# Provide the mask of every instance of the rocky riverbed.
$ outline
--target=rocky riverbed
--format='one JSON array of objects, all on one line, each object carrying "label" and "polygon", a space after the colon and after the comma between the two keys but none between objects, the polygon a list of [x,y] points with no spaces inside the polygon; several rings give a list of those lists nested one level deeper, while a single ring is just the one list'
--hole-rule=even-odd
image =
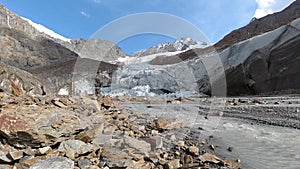
[{"label": "rocky riverbed", "polygon": [[[300,103],[299,96],[293,95],[272,97],[208,98],[180,98],[174,99],[158,97],[120,97],[94,96],[84,97],[74,96],[42,95],[28,96],[21,95],[15,90],[14,95],[0,92],[0,167],[5,169],[14,168],[101,168],[198,168],[268,168],[276,166],[287,168],[295,168],[299,160],[296,152],[300,147],[297,143]],[[292,138],[287,140],[282,137]]]},{"label": "rocky riverbed", "polygon": [[[70,168],[143,168],[147,169],[154,168],[165,168],[169,169],[182,168],[237,168],[241,167],[239,161],[231,161],[214,154],[214,145],[211,144],[209,138],[200,138],[187,131],[190,130],[185,119],[172,119],[148,115],[144,113],[130,110],[125,107],[115,103],[110,97],[102,96],[79,97],[75,96],[61,96],[55,95],[37,96],[23,96],[15,90],[14,95],[0,92],[0,137],[1,141],[0,146],[0,168],[7,169],[14,168],[18,169],[29,168],[33,169],[42,168],[65,169]],[[180,100],[170,101],[167,103],[173,105],[181,104]],[[147,104],[147,98],[142,103]]]},{"label": "rocky riverbed", "polygon": [[153,99],[147,97],[146,101],[142,99],[117,98],[118,103],[130,109],[142,112],[154,117],[161,117],[171,119],[175,118],[188,121],[188,130],[183,131],[185,135],[191,135],[195,138],[206,138],[209,142],[210,148],[213,148],[215,154],[225,157],[233,161],[240,159],[242,168],[253,169],[272,169],[276,168],[297,169],[300,164],[300,158],[299,154],[300,148],[299,140],[300,140],[299,122],[300,99],[299,95],[283,95],[278,93],[277,95],[269,96],[258,96],[219,98],[194,98],[190,97],[171,100],[167,98]]}]

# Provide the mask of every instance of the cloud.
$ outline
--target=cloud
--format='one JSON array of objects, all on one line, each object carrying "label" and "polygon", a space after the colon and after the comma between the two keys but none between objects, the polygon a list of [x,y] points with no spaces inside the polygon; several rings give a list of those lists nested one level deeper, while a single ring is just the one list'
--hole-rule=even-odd
[{"label": "cloud", "polygon": [[87,13],[83,11],[81,11],[80,14],[88,18],[90,17],[90,14]]},{"label": "cloud", "polygon": [[269,14],[270,14],[283,10],[285,8],[295,0],[256,0],[257,5],[258,3],[258,8],[255,12],[254,17],[259,18],[263,17]]}]

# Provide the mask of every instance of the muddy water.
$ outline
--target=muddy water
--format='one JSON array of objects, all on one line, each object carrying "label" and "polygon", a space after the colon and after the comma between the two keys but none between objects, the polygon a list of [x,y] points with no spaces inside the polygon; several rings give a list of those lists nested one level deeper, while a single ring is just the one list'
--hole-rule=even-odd
[{"label": "muddy water", "polygon": [[[232,119],[226,119],[222,118],[223,123],[219,127],[214,133],[214,142],[218,145],[224,145],[216,151],[224,156],[233,158],[237,157],[241,159],[242,163],[245,168],[262,169],[300,169],[300,132],[299,130],[281,127],[261,125],[252,125],[248,123],[239,122]],[[234,148],[232,152],[227,151],[225,146],[230,146]]]},{"label": "muddy water", "polygon": [[[267,125],[253,124],[251,122],[239,119],[214,116],[209,116],[199,113],[199,103],[190,103],[177,105],[158,103],[138,103],[122,104],[129,109],[149,114],[157,117],[161,116],[171,118],[185,119],[192,130],[197,130],[200,126],[202,130],[197,132],[202,139],[213,135],[212,143],[216,146],[216,153],[226,158],[234,160],[240,158],[243,168],[256,169],[300,169],[300,130],[294,129]],[[226,148],[233,147],[233,151],[229,152]],[[150,104],[152,108],[148,108]]]}]

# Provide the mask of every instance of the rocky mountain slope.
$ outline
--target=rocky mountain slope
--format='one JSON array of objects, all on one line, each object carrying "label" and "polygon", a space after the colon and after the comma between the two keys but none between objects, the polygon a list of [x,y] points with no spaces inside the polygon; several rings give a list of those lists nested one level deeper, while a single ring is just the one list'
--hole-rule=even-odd
[{"label": "rocky mountain slope", "polygon": [[239,29],[233,31],[227,35],[221,40],[214,45],[217,50],[222,50],[234,44],[251,38],[252,37],[271,31],[289,23],[298,18],[300,18],[300,0],[295,0],[292,4],[282,11],[267,16],[259,19],[255,19],[247,25],[246,26]]},{"label": "rocky mountain slope", "polygon": [[25,71],[19,69],[15,67],[10,66],[4,63],[0,63],[0,91],[13,94],[17,96],[33,95],[37,95],[37,94],[41,95],[45,94],[45,92],[43,86],[38,79],[31,74]]},{"label": "rocky mountain slope", "polygon": [[[127,56],[119,47],[108,41],[104,40],[95,39],[85,40],[81,39],[77,40],[73,40],[65,38],[46,28],[41,25],[35,23],[28,19],[21,17],[14,13],[10,11],[1,5],[0,8],[0,23],[1,27],[6,27],[10,29],[14,29],[22,32],[26,32],[26,33],[31,39],[36,40],[41,39],[41,37],[52,40],[56,43],[61,45],[78,54],[85,58],[96,58],[99,60],[108,62],[110,61],[114,61],[118,58]],[[107,53],[107,49],[109,49]]]},{"label": "rocky mountain slope", "polygon": [[[140,86],[147,86],[157,93],[169,93],[189,91],[197,91],[208,94],[212,94],[212,85],[221,85],[226,88],[229,95],[247,95],[292,90],[299,90],[295,76],[299,74],[297,67],[299,63],[299,37],[299,20],[293,20],[299,17],[299,0],[298,0],[281,12],[253,21],[243,28],[234,31],[218,43],[214,47],[189,49],[200,45],[204,46],[207,44],[200,44],[190,39],[181,39],[174,42],[162,44],[141,52],[132,55],[135,60],[121,67],[115,72],[118,66],[109,64],[105,67],[112,71],[104,72],[97,67],[98,76],[82,68],[88,72],[83,72],[81,81],[79,86],[85,86],[89,88],[85,92],[89,93],[96,88],[112,85],[127,89],[131,89]],[[1,8],[1,15],[4,26],[0,33],[2,40],[1,61],[28,70],[42,79],[43,83],[56,85],[49,87],[54,93],[65,87],[71,88],[73,68],[79,55],[85,58],[93,58],[99,61],[108,61],[125,56],[121,49],[107,41],[95,40],[72,40],[68,42],[54,41],[36,33],[33,27],[22,21],[23,27],[18,26],[19,18],[4,8]],[[208,68],[205,63],[211,56],[217,55],[220,59],[222,66]],[[226,76],[226,84],[221,84],[218,79],[221,78],[223,68]],[[29,34],[19,30],[32,29]],[[104,52],[109,51],[107,57],[103,56]],[[93,63],[86,59],[82,63]],[[169,54],[159,56],[157,56],[165,52]],[[98,66],[106,62],[97,62]],[[99,78],[95,85],[95,77]],[[236,31],[241,35],[237,37]],[[100,54],[95,54],[95,50]],[[12,25],[15,25],[15,30]]]},{"label": "rocky mountain slope", "polygon": [[[165,90],[174,92],[179,90],[183,91],[198,90],[205,93],[212,93],[211,84],[218,84],[218,77],[212,77],[215,79],[210,79],[209,74],[218,76],[217,72],[221,75],[222,69],[217,69],[206,70],[204,62],[211,56],[218,56],[215,58],[220,58],[223,65],[226,77],[226,84],[223,84],[227,91],[227,95],[248,95],[279,92],[300,92],[300,87],[297,82],[300,71],[299,67],[300,47],[299,31],[300,19],[294,19],[299,17],[299,0],[297,0],[287,8],[281,12],[260,19],[252,22],[248,25],[232,33],[227,36],[213,47],[202,49],[195,49],[191,50],[171,56],[160,56],[150,61],[150,65],[134,66],[127,66],[122,69],[118,83],[124,86],[144,85],[148,83],[152,88]],[[127,80],[132,78],[136,80],[132,81]],[[238,31],[240,35],[234,33]],[[161,76],[163,74],[167,75]]]},{"label": "rocky mountain slope", "polygon": [[[77,61],[81,62],[79,56],[87,59],[82,60],[89,60],[94,59],[102,68],[99,68],[98,74],[105,71],[109,74],[113,73],[108,71],[115,69],[113,65],[105,62],[115,62],[116,58],[121,58],[126,56],[124,52],[119,47],[108,41],[91,39],[89,40],[70,40],[59,35],[48,29],[25,18],[20,17],[2,6],[0,6],[0,61],[9,65],[28,71],[38,78],[44,85],[46,92],[57,92],[62,88],[68,86],[68,90],[70,91],[74,67]],[[100,80],[98,86],[104,84]],[[109,68],[107,70],[103,70],[103,68]],[[98,77],[104,77],[102,75],[98,75]]]},{"label": "rocky mountain slope", "polygon": [[13,29],[6,27],[1,27],[0,32],[0,57],[1,61],[16,67],[23,69],[34,69],[40,67],[52,65],[74,59],[75,59],[79,56],[70,50],[55,42],[50,39],[45,38],[41,36],[38,37],[32,36],[26,32],[21,31]]},{"label": "rocky mountain slope", "polygon": [[100,61],[115,63],[118,58],[122,58],[126,57],[126,55],[122,50],[122,49],[111,42],[106,40],[94,39],[83,40],[85,39],[80,39],[78,40],[73,40],[69,41],[72,43],[64,42],[62,42],[63,45],[72,51],[76,52],[78,54],[82,57],[85,58],[94,59]]}]

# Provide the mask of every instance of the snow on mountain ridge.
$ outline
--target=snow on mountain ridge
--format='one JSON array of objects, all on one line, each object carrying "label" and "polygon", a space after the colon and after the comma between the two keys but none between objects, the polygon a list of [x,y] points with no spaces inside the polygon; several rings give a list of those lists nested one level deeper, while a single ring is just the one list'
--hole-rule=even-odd
[{"label": "snow on mountain ridge", "polygon": [[162,44],[157,45],[145,50],[142,50],[131,55],[133,57],[141,57],[155,54],[160,53],[170,52],[183,51],[196,48],[204,48],[208,46],[209,45],[205,42],[198,42],[194,40],[191,38],[180,38],[182,39],[178,39],[172,43],[170,42],[160,43]]},{"label": "snow on mountain ridge", "polygon": [[195,41],[191,38],[182,38],[177,40],[172,43],[168,42],[162,43],[145,50],[142,50],[138,52],[124,58],[119,58],[115,61],[117,62],[125,64],[136,64],[140,63],[149,62],[159,56],[171,56],[179,54],[188,50],[199,48],[204,48],[209,46],[206,42],[199,42]]},{"label": "snow on mountain ridge", "polygon": [[44,33],[48,35],[53,38],[57,39],[71,43],[71,39],[66,38],[61,35],[58,34],[51,30],[40,24],[35,23],[29,19],[25,18],[26,17],[21,17],[22,19],[26,21],[33,27],[39,31],[39,32]]}]

